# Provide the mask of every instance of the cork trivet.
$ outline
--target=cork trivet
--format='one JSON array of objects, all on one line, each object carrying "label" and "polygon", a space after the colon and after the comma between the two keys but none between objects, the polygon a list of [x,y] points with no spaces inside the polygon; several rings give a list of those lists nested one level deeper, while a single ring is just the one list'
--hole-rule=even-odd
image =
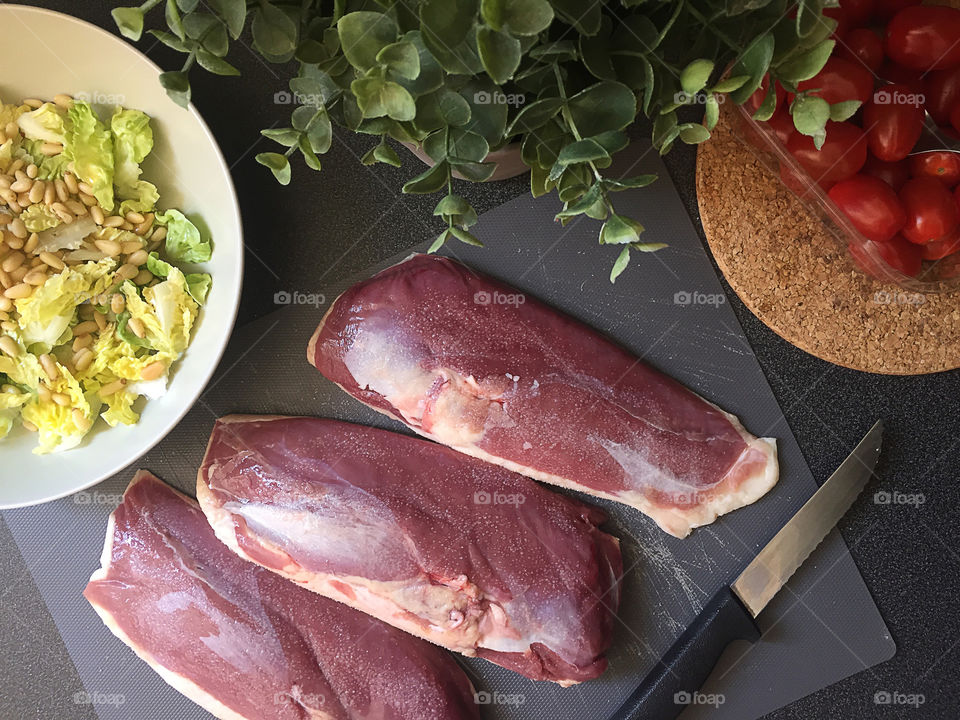
[{"label": "cork trivet", "polygon": [[766,167],[752,148],[730,131],[731,111],[725,108],[720,122],[709,141],[699,146],[696,178],[699,209],[707,240],[718,264],[732,288],[759,319],[787,341],[824,360],[857,370],[896,375],[931,373],[960,367],[960,292],[921,295],[868,278],[854,268],[843,247],[780,181],[775,171]]}]

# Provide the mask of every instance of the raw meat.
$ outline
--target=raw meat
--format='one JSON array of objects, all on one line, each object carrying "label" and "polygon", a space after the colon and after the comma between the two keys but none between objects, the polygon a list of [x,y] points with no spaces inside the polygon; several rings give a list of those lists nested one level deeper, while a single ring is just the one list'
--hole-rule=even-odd
[{"label": "raw meat", "polygon": [[237,553],[311,589],[452,650],[482,657],[534,679],[547,679],[566,685],[598,676],[604,670],[618,601],[622,566],[618,541],[596,527],[606,518],[601,511],[551,491],[519,475],[422,440],[382,430],[325,419],[242,416],[228,416],[217,421],[198,476],[197,499],[219,538]]},{"label": "raw meat", "polygon": [[778,481],[775,440],[751,436],[734,417],[644,363],[594,330],[515,289],[441,256],[416,255],[349,289],[333,303],[308,345],[307,358],[327,377],[363,403],[402,422],[420,434],[458,450],[540,480],[631,505],[651,517],[664,531],[681,538],[725,513],[757,501]]},{"label": "raw meat", "polygon": [[456,720],[480,718],[469,679],[446,652],[341,604],[316,595],[237,557],[218,541],[195,502],[141,470],[126,491],[122,505],[111,515],[101,563],[83,593],[112,632],[162,676],[169,684],[219,718],[231,720]]}]

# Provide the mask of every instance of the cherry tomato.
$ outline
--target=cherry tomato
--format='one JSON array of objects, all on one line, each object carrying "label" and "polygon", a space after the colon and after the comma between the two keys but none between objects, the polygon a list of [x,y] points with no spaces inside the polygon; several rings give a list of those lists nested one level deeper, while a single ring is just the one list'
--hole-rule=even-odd
[{"label": "cherry tomato", "polygon": [[[795,173],[789,165],[781,163],[779,170],[781,181],[798,196],[803,197],[808,193],[810,186],[807,179]],[[823,191],[828,191],[833,183],[823,182],[817,183]]]},{"label": "cherry tomato", "polygon": [[870,154],[861,172],[878,178],[886,183],[896,191],[909,179],[910,175],[909,166],[907,161],[903,160],[895,162],[888,162],[880,160]]},{"label": "cherry tomato", "polygon": [[950,117],[950,121],[953,129],[956,133],[960,133],[960,103],[951,111]]},{"label": "cherry tomato", "polygon": [[946,238],[934,241],[925,245],[921,246],[921,255],[924,260],[940,260],[954,253],[960,252],[960,232],[956,231]]},{"label": "cherry tomato", "polygon": [[863,235],[871,240],[882,242],[889,240],[903,227],[906,221],[906,214],[894,190],[883,181],[870,175],[859,174],[837,183],[829,191],[829,196],[833,201]]},{"label": "cherry tomato", "polygon": [[883,262],[890,267],[912,278],[919,274],[922,264],[920,248],[907,242],[901,236],[896,236],[889,241],[880,243],[869,241],[864,245],[854,242],[849,245],[850,254],[857,265],[867,274],[885,280],[885,276],[869,253],[868,248],[875,248]]},{"label": "cherry tomato", "polygon": [[926,110],[938,125],[945,126],[949,124],[951,110],[960,104],[960,67],[950,69],[933,71],[925,76],[923,89],[925,97],[924,101]]},{"label": "cherry tomato", "polygon": [[882,79],[890,83],[905,85],[912,88],[917,92],[921,92],[923,88],[923,74],[921,71],[903,67],[893,62],[888,60],[881,67],[878,74]]},{"label": "cherry tomato", "polygon": [[884,59],[882,39],[874,32],[866,28],[856,28],[846,34],[842,42],[838,44],[840,57],[856,64],[861,64],[875,74],[880,68]]},{"label": "cherry tomato", "polygon": [[939,152],[929,152],[909,157],[910,169],[912,177],[930,176],[940,181],[947,187],[954,187],[960,180],[960,155],[952,152],[943,151]]},{"label": "cherry tomato", "polygon": [[920,5],[922,0],[877,0],[874,9],[874,14],[876,18],[885,23],[904,8],[913,6]]},{"label": "cherry tomato", "polygon": [[822,12],[823,16],[836,20],[837,24],[832,34],[833,39],[841,40],[846,34],[852,26],[849,19],[848,13],[841,7],[825,8]]},{"label": "cherry tomato", "polygon": [[786,146],[791,136],[797,132],[792,117],[784,104],[778,108],[767,122],[768,126],[774,131],[782,144]]},{"label": "cherry tomato", "polygon": [[874,13],[876,2],[875,0],[840,0],[839,5],[844,12],[848,21],[852,27],[858,27],[866,24]]},{"label": "cherry tomato", "polygon": [[956,229],[960,213],[956,200],[942,183],[930,177],[916,177],[907,181],[899,192],[899,198],[905,209],[907,218],[902,232],[905,238],[913,243],[924,244],[941,239]]},{"label": "cherry tomato", "polygon": [[848,122],[831,122],[827,123],[825,141],[821,149],[817,150],[811,137],[797,133],[790,138],[787,146],[789,151],[814,180],[824,185],[829,185],[852,176],[862,168],[866,160],[867,150],[866,138],[861,129]]},{"label": "cherry tomato", "polygon": [[954,67],[960,63],[960,10],[944,6],[916,6],[903,9],[894,16],[886,28],[885,50],[887,55],[899,64],[918,70],[934,70]]},{"label": "cherry tomato", "polygon": [[832,104],[844,101],[855,100],[865,103],[869,100],[874,87],[874,75],[860,63],[834,56],[829,58],[819,73],[811,79],[798,83],[797,88],[801,91],[810,91],[809,95],[818,96]]},{"label": "cherry tomato", "polygon": [[864,110],[863,118],[870,150],[878,158],[885,161],[892,162],[906,158],[922,133],[925,115],[922,105],[922,95],[903,85],[887,85],[878,88]]}]

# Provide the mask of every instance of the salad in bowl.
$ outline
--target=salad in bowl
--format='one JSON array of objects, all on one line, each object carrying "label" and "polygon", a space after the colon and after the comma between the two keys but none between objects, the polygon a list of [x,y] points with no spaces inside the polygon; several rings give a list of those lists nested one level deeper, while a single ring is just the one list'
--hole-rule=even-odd
[{"label": "salad in bowl", "polygon": [[211,276],[191,266],[211,260],[212,246],[192,221],[177,208],[165,206],[156,185],[143,175],[141,164],[155,145],[150,117],[139,109],[119,107],[102,117],[91,104],[64,94],[45,100],[0,98],[0,401],[0,445],[17,422],[37,436],[34,453],[43,454],[75,448],[98,423],[111,427],[138,423],[142,399],[164,395],[172,368],[190,343],[192,330],[211,285]]}]

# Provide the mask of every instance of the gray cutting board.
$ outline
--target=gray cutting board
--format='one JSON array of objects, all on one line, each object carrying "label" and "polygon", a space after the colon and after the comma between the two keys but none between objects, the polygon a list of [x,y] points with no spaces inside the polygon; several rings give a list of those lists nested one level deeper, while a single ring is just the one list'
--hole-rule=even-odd
[{"label": "gray cutting board", "polygon": [[[444,251],[554,305],[615,338],[645,360],[741,418],[753,434],[778,438],[782,480],[765,498],[679,540],[668,536],[637,511],[600,500],[611,516],[607,529],[622,539],[625,570],[621,608],[608,671],[600,678],[568,689],[531,681],[478,659],[464,662],[477,688],[495,694],[484,715],[489,719],[607,720],[722,583],[728,583],[817,487],[740,327],[692,225],[657,155],[645,152],[629,174],[654,171],[662,177],[651,187],[614,196],[619,211],[639,218],[647,228],[644,240],[668,242],[670,247],[654,255],[638,256],[614,286],[607,275],[618,250],[597,245],[597,223],[582,218],[564,228],[551,220],[559,205],[555,197],[521,197],[485,214],[477,228],[487,248],[453,245]],[[723,704],[690,706],[683,720],[750,720],[893,656],[895,645],[841,537],[834,531],[763,614],[764,639],[756,645],[731,648],[703,692],[723,695]],[[134,471],[132,467],[80,496],[3,514],[89,692],[102,694],[94,708],[103,720],[185,720],[210,717],[166,685],[103,627],[80,593],[98,563],[107,517]],[[193,494],[195,474],[215,417],[231,412],[315,414],[406,431],[347,396],[305,362],[305,344],[330,301],[358,277],[287,290],[312,304],[291,304],[237,331],[212,384],[179,426],[138,464]],[[864,433],[875,418],[864,418]]]}]

